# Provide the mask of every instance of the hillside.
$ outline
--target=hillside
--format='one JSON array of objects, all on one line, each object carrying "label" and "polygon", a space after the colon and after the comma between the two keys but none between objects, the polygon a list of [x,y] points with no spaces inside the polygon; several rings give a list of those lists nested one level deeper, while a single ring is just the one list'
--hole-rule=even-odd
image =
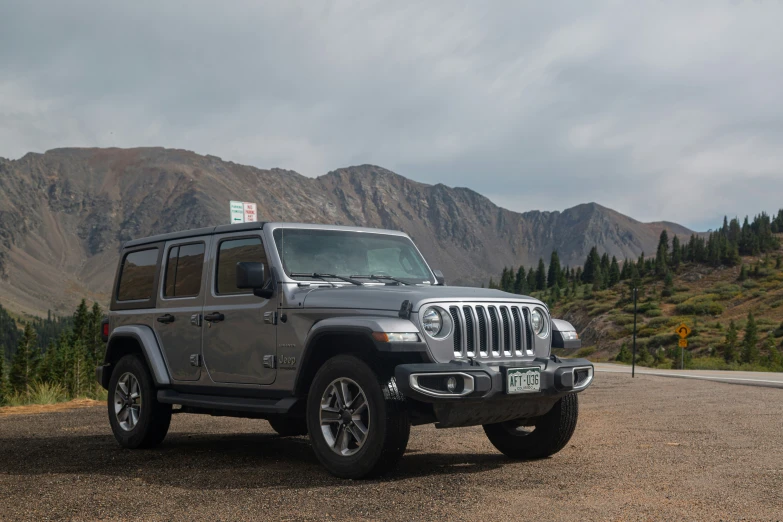
[{"label": "hillside", "polygon": [[[731,369],[773,369],[783,371],[778,355],[778,363],[770,365],[770,349],[783,351],[783,249],[760,256],[743,256],[740,265],[732,267],[712,267],[694,263],[684,264],[675,275],[667,293],[666,283],[653,277],[642,278],[643,293],[638,302],[638,334],[637,345],[642,363],[649,366],[670,367],[679,365],[678,337],[673,330],[683,321],[692,328],[685,360],[692,367]],[[554,304],[553,313],[572,322],[580,333],[583,343],[580,354],[596,361],[615,360],[623,345],[631,349],[633,326],[633,307],[627,282],[621,282],[606,290],[592,291],[588,285],[578,285],[576,294]],[[749,311],[753,313],[758,332],[758,358],[753,364],[743,364],[742,357],[737,352],[737,361],[729,364],[724,361],[729,323],[734,322],[738,330],[738,352],[742,345]],[[540,297],[547,298],[546,293],[540,293]]]},{"label": "hillside", "polygon": [[149,235],[228,222],[228,200],[256,201],[261,219],[370,226],[402,230],[410,233],[433,266],[442,269],[451,284],[479,285],[504,266],[531,263],[557,249],[564,264],[579,264],[593,245],[620,259],[654,251],[661,228],[684,237],[692,232],[673,223],[642,223],[592,202],[559,212],[530,211],[521,214],[497,207],[485,197],[469,189],[418,183],[380,167],[366,165],[339,169],[314,179],[282,169],[262,170],[187,151],[158,148],[133,149],[55,149],[42,154],[30,153],[18,160],[0,159],[0,304],[19,312],[44,315],[48,309],[58,314],[69,313],[83,296],[106,304],[121,242]]}]

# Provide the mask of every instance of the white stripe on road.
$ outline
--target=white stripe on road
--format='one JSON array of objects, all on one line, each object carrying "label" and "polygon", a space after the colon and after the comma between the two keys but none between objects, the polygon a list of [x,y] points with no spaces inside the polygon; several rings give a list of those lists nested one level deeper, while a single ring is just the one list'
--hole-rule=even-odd
[{"label": "white stripe on road", "polygon": [[[678,374],[642,371],[635,372],[642,375],[648,375],[670,377],[688,378],[708,380],[727,381],[731,381],[775,384],[783,387],[783,381],[757,379],[749,378],[744,378],[712,376],[708,376],[688,374]],[[610,373],[621,373],[630,374],[632,371],[618,370],[613,370],[596,367],[594,371],[598,371]]]}]

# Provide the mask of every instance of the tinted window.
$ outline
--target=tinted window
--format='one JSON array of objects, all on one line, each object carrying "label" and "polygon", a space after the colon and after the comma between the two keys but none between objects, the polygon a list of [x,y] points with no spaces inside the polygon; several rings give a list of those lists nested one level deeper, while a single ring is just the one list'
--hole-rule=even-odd
[{"label": "tinted window", "polygon": [[164,290],[164,297],[190,297],[199,295],[201,283],[205,248],[204,243],[198,243],[172,247],[169,252],[166,271]]},{"label": "tinted window", "polygon": [[146,300],[152,298],[154,291],[154,284],[158,253],[158,248],[128,253],[123,260],[120,276],[120,281],[117,296],[117,301],[142,300]]},{"label": "tinted window", "polygon": [[245,289],[238,289],[236,286],[236,265],[240,262],[259,262],[267,264],[265,252],[260,238],[243,238],[245,239],[228,240],[221,242],[219,248],[217,262],[217,294],[250,293]]}]

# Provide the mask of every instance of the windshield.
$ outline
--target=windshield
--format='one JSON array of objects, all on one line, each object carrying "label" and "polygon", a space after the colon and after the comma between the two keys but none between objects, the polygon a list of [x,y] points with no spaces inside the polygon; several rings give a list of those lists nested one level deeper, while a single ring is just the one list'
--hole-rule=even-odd
[{"label": "windshield", "polygon": [[388,276],[409,283],[419,284],[434,283],[433,277],[419,252],[408,237],[376,233],[311,229],[278,228],[274,232],[275,243],[287,275],[296,274],[295,279],[301,279],[300,274],[332,274],[345,277],[376,276]]}]

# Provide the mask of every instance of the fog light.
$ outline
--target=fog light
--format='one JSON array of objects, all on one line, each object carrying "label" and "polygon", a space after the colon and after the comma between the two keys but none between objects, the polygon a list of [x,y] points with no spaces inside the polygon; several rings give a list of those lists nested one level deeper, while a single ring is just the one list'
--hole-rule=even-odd
[{"label": "fog light", "polygon": [[446,385],[449,392],[453,393],[456,391],[457,387],[457,382],[456,377],[452,376],[447,378]]}]

